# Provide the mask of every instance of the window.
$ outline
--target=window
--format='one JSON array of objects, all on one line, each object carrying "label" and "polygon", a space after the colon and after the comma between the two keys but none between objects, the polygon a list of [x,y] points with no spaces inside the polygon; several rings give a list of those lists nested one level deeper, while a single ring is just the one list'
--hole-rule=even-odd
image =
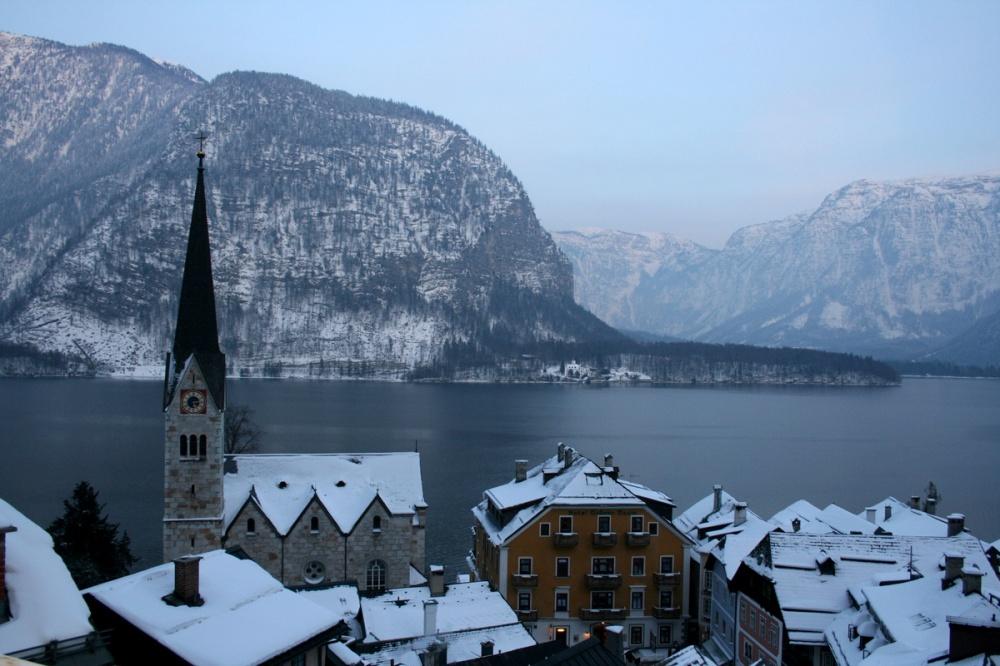
[{"label": "window", "polygon": [[674,559],[672,555],[660,556],[660,574],[672,574],[674,571]]},{"label": "window", "polygon": [[643,556],[632,557],[631,566],[631,576],[645,576],[645,557]]},{"label": "window", "polygon": [[199,451],[198,453],[199,457],[204,458],[206,457],[207,444],[207,440],[206,435],[201,435],[198,439]]},{"label": "window", "polygon": [[573,521],[572,516],[559,516],[559,532],[563,534],[568,534],[573,533]]},{"label": "window", "polygon": [[630,608],[633,610],[643,611],[645,606],[644,601],[644,590],[632,590],[630,597]]},{"label": "window", "polygon": [[749,614],[749,620],[748,627],[752,629],[756,624],[756,610],[751,607]]},{"label": "window", "polygon": [[255,535],[256,533],[255,518],[248,518],[246,522],[246,533],[249,535]]},{"label": "window", "polygon": [[643,516],[639,515],[631,516],[630,525],[630,531],[635,533],[639,533],[643,532],[643,526],[644,520]]},{"label": "window", "polygon": [[520,575],[532,575],[532,557],[519,557],[518,560],[518,571]]},{"label": "window", "polygon": [[650,535],[658,535],[658,523],[652,521],[648,523],[648,531]]},{"label": "window", "polygon": [[313,516],[310,520],[310,531],[313,533],[319,533],[319,517]]},{"label": "window", "polygon": [[630,625],[629,630],[629,641],[631,645],[641,645],[643,638],[643,625]]},{"label": "window", "polygon": [[705,586],[704,584],[705,591],[710,593],[712,591],[713,581],[713,576],[711,572],[706,572],[705,581]]},{"label": "window", "polygon": [[542,537],[549,537],[551,533],[551,523],[540,523],[539,528],[539,535]]},{"label": "window", "polygon": [[663,624],[658,626],[658,642],[662,645],[669,645],[672,641],[672,627],[669,625]]},{"label": "window", "polygon": [[763,637],[766,635],[766,621],[763,611],[759,616],[759,635]]},{"label": "window", "polygon": [[375,515],[372,520],[372,527],[373,531],[380,531],[382,527],[382,519],[380,515]]},{"label": "window", "polygon": [[372,560],[369,564],[366,571],[366,590],[384,591],[386,588],[386,565],[384,561],[380,560]]},{"label": "window", "polygon": [[531,611],[531,592],[526,591],[518,592],[518,611]]},{"label": "window", "polygon": [[744,658],[748,663],[752,658],[752,647],[749,641],[744,640]]},{"label": "window", "polygon": [[672,609],[673,607],[672,590],[660,590],[659,599],[659,607],[663,609]]},{"label": "window", "polygon": [[290,666],[306,666],[306,658],[305,654],[298,654],[291,658]]},{"label": "window", "polygon": [[568,612],[568,603],[569,593],[565,591],[557,591],[555,594],[555,612]]},{"label": "window", "polygon": [[597,531],[600,533],[611,533],[611,515],[599,515],[597,519]]},{"label": "window", "polygon": [[596,609],[609,609],[614,608],[614,591],[591,591],[591,608]]},{"label": "window", "polygon": [[188,437],[185,435],[180,435],[180,457],[188,457]]},{"label": "window", "polygon": [[615,557],[592,557],[592,574],[601,575],[613,574],[615,571]]},{"label": "window", "polygon": [[304,578],[306,582],[313,585],[321,583],[325,578],[325,566],[321,561],[310,561],[305,567],[304,572]]},{"label": "window", "polygon": [[569,577],[570,573],[570,562],[569,558],[564,557],[556,558],[556,577]]}]

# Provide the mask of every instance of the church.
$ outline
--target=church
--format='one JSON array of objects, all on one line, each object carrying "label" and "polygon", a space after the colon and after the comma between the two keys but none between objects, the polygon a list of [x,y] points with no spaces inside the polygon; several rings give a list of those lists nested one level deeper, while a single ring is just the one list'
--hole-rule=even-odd
[{"label": "church", "polygon": [[204,180],[204,147],[198,150],[197,178],[172,352],[167,353],[162,404],[164,416],[164,476],[163,561],[220,548],[247,555],[286,586],[313,586],[336,581],[356,581],[360,590],[372,592],[424,582],[426,512],[418,453],[231,455],[225,453],[226,358],[219,345]]}]

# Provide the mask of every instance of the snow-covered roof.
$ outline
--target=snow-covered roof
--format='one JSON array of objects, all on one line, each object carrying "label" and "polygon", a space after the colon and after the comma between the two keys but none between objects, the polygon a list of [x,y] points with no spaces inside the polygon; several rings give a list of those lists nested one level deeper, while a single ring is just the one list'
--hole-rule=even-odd
[{"label": "snow-covered roof", "polygon": [[537,643],[521,623],[513,623],[500,626],[475,630],[467,630],[432,636],[424,636],[396,644],[391,644],[377,651],[361,655],[365,662],[371,664],[404,664],[422,665],[418,655],[432,644],[439,641],[447,644],[447,664],[480,658],[482,651],[482,643],[488,641],[493,643],[495,653],[501,653],[533,646]]},{"label": "snow-covered roof", "polygon": [[[577,454],[573,449],[567,448],[568,454],[575,456],[568,468],[555,456],[528,470],[524,481],[514,480],[487,490],[484,494],[485,499],[472,510],[493,543],[503,543],[550,506],[643,506],[650,502],[673,506],[672,500],[666,495],[636,483],[616,479],[614,473]],[[504,525],[498,525],[487,509],[490,503],[500,511],[517,511]]]},{"label": "snow-covered roof", "polygon": [[473,630],[504,625],[518,622],[517,616],[499,592],[491,591],[487,582],[464,583],[447,586],[444,596],[432,597],[427,586],[394,589],[380,595],[360,600],[366,635],[363,640],[367,643],[408,639],[424,635],[424,601],[432,599],[437,602],[436,624],[438,634]]},{"label": "snow-covered roof", "polygon": [[[909,505],[891,496],[869,507],[875,509],[874,516],[874,523],[875,527],[896,535],[931,536],[947,536],[948,529],[947,522],[944,518],[911,508]],[[859,518],[867,519],[868,509],[857,514]],[[886,506],[890,512],[890,518],[885,518]]]},{"label": "snow-covered roof", "polygon": [[170,606],[162,599],[174,589],[174,564],[168,563],[90,588],[84,592],[115,612],[139,630],[188,662],[211,666],[217,664],[254,664],[278,655],[337,625],[341,618],[333,612],[285,588],[252,560],[243,560],[218,550],[205,553],[199,563],[199,589],[204,602],[202,606]]},{"label": "snow-covered roof", "polygon": [[336,585],[325,588],[308,588],[296,591],[297,593],[312,602],[327,609],[342,619],[348,626],[354,636],[360,635],[360,626],[356,618],[360,610],[360,599],[356,585]]},{"label": "snow-covered roof", "polygon": [[[665,660],[660,662],[661,666],[717,666],[717,662],[696,646],[690,645],[676,652]],[[712,508],[710,503],[709,508]]]},{"label": "snow-covered roof", "polygon": [[[827,641],[840,662],[853,666],[860,663],[869,664],[893,663],[905,655],[910,657],[910,661],[897,663],[924,663],[941,659],[948,654],[950,640],[948,618],[960,617],[966,620],[978,620],[992,622],[1000,610],[980,594],[963,594],[961,580],[942,590],[942,575],[938,572],[912,581],[896,585],[864,587],[863,592],[868,604],[859,610],[850,609],[841,614],[826,630]],[[849,637],[848,625],[853,625],[875,634],[865,648],[870,657],[866,658],[858,639]]]},{"label": "snow-covered roof", "polygon": [[418,452],[395,453],[238,455],[227,458],[224,477],[225,523],[227,529],[248,500],[256,503],[281,535],[287,534],[311,500],[317,499],[329,513],[342,532],[349,534],[377,496],[392,514],[413,514],[419,508],[425,508]]},{"label": "snow-covered roof", "polygon": [[819,516],[822,512],[819,508],[807,501],[800,499],[774,514],[769,520],[784,532],[794,532],[793,520],[799,519],[799,533],[827,534],[834,531],[828,524],[819,520]]},{"label": "snow-covered roof", "polygon": [[835,504],[830,504],[817,516],[818,520],[827,524],[837,532],[844,534],[874,534],[876,526],[864,519]]},{"label": "snow-covered roof", "polygon": [[[851,606],[853,596],[883,575],[907,569],[912,561],[914,570],[925,576],[937,575],[943,566],[943,553],[954,552],[963,556],[967,565],[974,565],[987,572],[983,579],[983,590],[996,589],[1000,584],[989,565],[978,539],[966,534],[950,537],[914,537],[910,536],[783,533],[774,531],[769,537],[771,563],[769,567],[749,556],[744,560],[749,566],[772,580],[790,640],[800,644],[821,644],[824,640],[823,632],[838,614]],[[818,562],[833,560],[834,571],[833,575],[821,573]]]},{"label": "snow-covered roof", "polygon": [[89,622],[90,613],[65,564],[53,549],[53,542],[49,534],[0,498],[0,528],[13,526],[17,530],[6,534],[6,578],[10,615],[10,620],[0,624],[0,655],[37,647],[55,640],[63,640],[89,634],[93,629]]},{"label": "snow-covered roof", "polygon": [[726,575],[729,580],[733,579],[743,560],[761,541],[770,531],[777,529],[775,525],[762,519],[749,509],[745,509],[745,520],[737,526],[735,523],[737,499],[721,490],[720,509],[714,512],[714,492],[701,499],[673,522],[687,536],[698,545],[698,550],[712,555],[725,566]]}]

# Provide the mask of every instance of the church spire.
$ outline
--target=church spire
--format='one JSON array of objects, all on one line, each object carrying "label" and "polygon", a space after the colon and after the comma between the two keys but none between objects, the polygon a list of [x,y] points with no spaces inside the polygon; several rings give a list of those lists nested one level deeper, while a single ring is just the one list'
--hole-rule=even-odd
[{"label": "church spire", "polygon": [[219,347],[215,300],[210,249],[204,179],[204,134],[197,137],[201,143],[197,155],[199,162],[196,187],[189,232],[173,347],[174,372],[179,373],[192,355],[196,357],[212,393],[221,409],[225,375],[225,358]]}]

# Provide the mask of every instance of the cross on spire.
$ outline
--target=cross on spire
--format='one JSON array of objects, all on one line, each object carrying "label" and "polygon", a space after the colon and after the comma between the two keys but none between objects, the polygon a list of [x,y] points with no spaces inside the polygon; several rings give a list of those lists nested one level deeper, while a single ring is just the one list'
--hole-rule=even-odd
[{"label": "cross on spire", "polygon": [[196,155],[199,159],[199,169],[203,169],[203,160],[205,156],[204,147],[205,140],[208,138],[204,131],[200,131],[198,135],[194,138],[199,141],[199,149]]}]

